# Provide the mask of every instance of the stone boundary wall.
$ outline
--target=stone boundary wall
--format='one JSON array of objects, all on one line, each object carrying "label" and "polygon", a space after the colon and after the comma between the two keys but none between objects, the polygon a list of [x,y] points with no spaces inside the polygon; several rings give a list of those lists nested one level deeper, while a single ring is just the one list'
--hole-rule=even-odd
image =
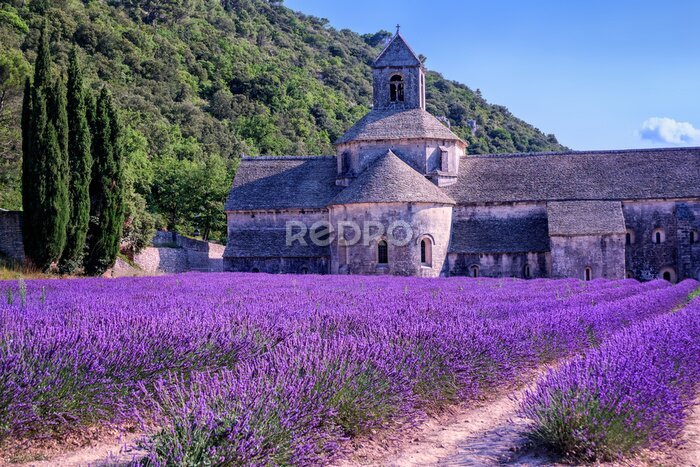
[{"label": "stone boundary wall", "polygon": [[18,211],[8,211],[0,210],[0,255],[21,263],[23,262],[25,257],[23,245],[23,239],[22,232],[23,220],[22,212]]},{"label": "stone boundary wall", "polygon": [[190,271],[211,272],[219,272],[223,270],[223,254],[225,247],[218,244],[196,240],[181,236],[173,232],[158,231],[153,240],[153,247],[148,247],[134,257],[134,263],[147,273],[178,273]]}]

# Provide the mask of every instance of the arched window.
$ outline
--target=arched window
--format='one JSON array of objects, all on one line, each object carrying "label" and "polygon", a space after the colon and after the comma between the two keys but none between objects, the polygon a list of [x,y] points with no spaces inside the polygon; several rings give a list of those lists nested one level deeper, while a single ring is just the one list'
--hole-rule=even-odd
[{"label": "arched window", "polygon": [[584,270],[584,279],[585,281],[589,281],[592,280],[592,270],[590,267],[586,267]]},{"label": "arched window", "polygon": [[659,228],[653,231],[652,241],[656,244],[660,244],[665,242],[665,233],[663,229]]},{"label": "arched window", "polygon": [[380,240],[377,246],[377,260],[378,264],[388,264],[388,243],[384,240]]},{"label": "arched window", "polygon": [[690,245],[698,243],[699,239],[697,230],[694,230],[690,232]]},{"label": "arched window", "polygon": [[255,267],[251,269],[251,273],[258,273],[260,272],[259,268]]},{"label": "arched window", "polygon": [[404,102],[404,85],[403,78],[399,75],[393,75],[390,79],[390,98],[391,102]]},{"label": "arched window", "polygon": [[659,278],[669,282],[674,283],[676,282],[676,273],[674,269],[669,267],[662,269],[659,274]]},{"label": "arched window", "polygon": [[305,275],[309,273],[309,271],[308,267],[304,266],[300,268],[300,274]]},{"label": "arched window", "polygon": [[479,268],[477,265],[473,265],[470,267],[471,277],[477,278],[475,277],[479,277]]},{"label": "arched window", "polygon": [[635,238],[634,231],[630,230],[632,229],[627,229],[625,238],[626,242],[626,245],[631,245],[635,243]]},{"label": "arched window", "polygon": [[633,279],[634,277],[633,273],[631,271],[627,271],[626,274],[626,278],[629,279]]},{"label": "arched window", "polygon": [[528,264],[524,265],[523,276],[526,280],[527,279],[531,278],[531,274],[530,265]]},{"label": "arched window", "polygon": [[420,252],[421,266],[432,267],[432,242],[430,238],[424,237],[426,238],[421,239],[420,244]]}]

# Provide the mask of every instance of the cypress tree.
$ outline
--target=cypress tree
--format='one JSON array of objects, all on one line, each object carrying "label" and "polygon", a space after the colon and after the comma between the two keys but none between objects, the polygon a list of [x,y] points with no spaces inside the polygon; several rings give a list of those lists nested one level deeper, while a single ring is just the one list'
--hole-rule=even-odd
[{"label": "cypress tree", "polygon": [[97,100],[92,119],[93,135],[92,141],[93,167],[90,188],[91,209],[87,243],[87,256],[85,260],[85,271],[92,275],[101,274],[114,264],[119,249],[123,220],[123,185],[121,136],[116,111],[113,106],[111,97],[104,87]]},{"label": "cypress tree", "polygon": [[50,264],[50,258],[47,265],[46,243],[43,233],[43,214],[46,193],[45,162],[49,150],[48,132],[47,97],[50,90],[51,59],[49,48],[47,23],[44,22],[41,32],[34,72],[34,78],[28,103],[30,110],[27,116],[23,115],[23,122],[25,126],[23,130],[23,147],[25,151],[23,163],[23,197],[24,225],[23,232],[25,252],[27,256],[35,265],[44,269]]},{"label": "cypress tree", "polygon": [[68,155],[70,171],[70,183],[69,187],[70,205],[70,218],[68,222],[66,244],[59,266],[62,272],[73,273],[81,261],[86,239],[90,214],[90,198],[89,191],[92,167],[91,138],[87,115],[87,109],[83,79],[75,47],[70,54],[68,73],[67,106],[68,118]]},{"label": "cypress tree", "polygon": [[25,82],[21,120],[22,132],[22,181],[24,228],[23,232],[24,248],[28,257],[33,258],[35,249],[33,244],[35,236],[32,228],[35,224],[35,209],[37,209],[39,200],[38,188],[34,182],[36,178],[34,173],[35,169],[35,163],[32,158],[32,149],[31,142],[33,137],[32,128],[32,114],[33,110],[32,97],[32,87],[29,77]]},{"label": "cypress tree", "polygon": [[[64,80],[59,78],[53,87],[48,101],[49,131],[47,138],[49,146],[46,153],[41,176],[44,180],[45,192],[42,210],[41,229],[44,246],[41,253],[38,257],[38,265],[45,269],[60,258],[66,242],[66,231],[70,210],[68,186],[69,182],[68,147],[68,122],[66,104],[66,90]],[[50,147],[54,144],[53,137],[58,148]]]}]

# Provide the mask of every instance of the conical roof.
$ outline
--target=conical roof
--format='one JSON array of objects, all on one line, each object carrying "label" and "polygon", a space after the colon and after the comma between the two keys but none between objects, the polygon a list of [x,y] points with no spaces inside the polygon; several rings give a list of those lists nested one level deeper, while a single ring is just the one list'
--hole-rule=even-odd
[{"label": "conical roof", "polygon": [[418,56],[413,51],[403,38],[400,33],[397,32],[396,34],[377,58],[373,64],[373,67],[410,67],[421,66],[421,62]]},{"label": "conical roof", "polygon": [[455,204],[454,200],[448,196],[439,188],[395,155],[392,151],[389,151],[371,164],[346,188],[337,195],[328,205],[371,203],[409,202],[418,202],[444,204]]},{"label": "conical roof", "polygon": [[422,109],[396,110],[392,109],[382,110],[372,110],[348,130],[335,144],[340,144],[352,141],[378,141],[408,139],[430,139],[463,141],[433,115]]}]

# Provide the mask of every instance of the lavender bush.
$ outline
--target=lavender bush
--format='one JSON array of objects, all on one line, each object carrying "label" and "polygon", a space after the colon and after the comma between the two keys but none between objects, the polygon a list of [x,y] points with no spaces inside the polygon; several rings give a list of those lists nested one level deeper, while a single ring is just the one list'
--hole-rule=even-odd
[{"label": "lavender bush", "polygon": [[590,350],[558,369],[549,372],[532,391],[525,394],[521,408],[524,414],[534,421],[531,437],[563,455],[585,460],[612,460],[644,447],[656,447],[661,443],[675,439],[681,430],[700,383],[700,298],[696,298],[683,310],[654,318],[627,328],[610,337],[600,348]]},{"label": "lavender bush", "polygon": [[308,464],[332,457],[347,438],[395,423],[415,423],[428,412],[459,401],[470,401],[519,378],[538,365],[598,345],[622,327],[670,311],[683,302],[698,283],[689,280],[673,287],[666,282],[548,280],[478,279],[454,278],[442,279],[293,276],[270,276],[258,274],[190,274],[175,276],[105,280],[34,281],[23,284],[0,282],[7,300],[0,304],[0,440],[56,437],[94,425],[132,423],[141,419],[146,427],[161,427],[152,433],[148,463],[175,463]]}]

